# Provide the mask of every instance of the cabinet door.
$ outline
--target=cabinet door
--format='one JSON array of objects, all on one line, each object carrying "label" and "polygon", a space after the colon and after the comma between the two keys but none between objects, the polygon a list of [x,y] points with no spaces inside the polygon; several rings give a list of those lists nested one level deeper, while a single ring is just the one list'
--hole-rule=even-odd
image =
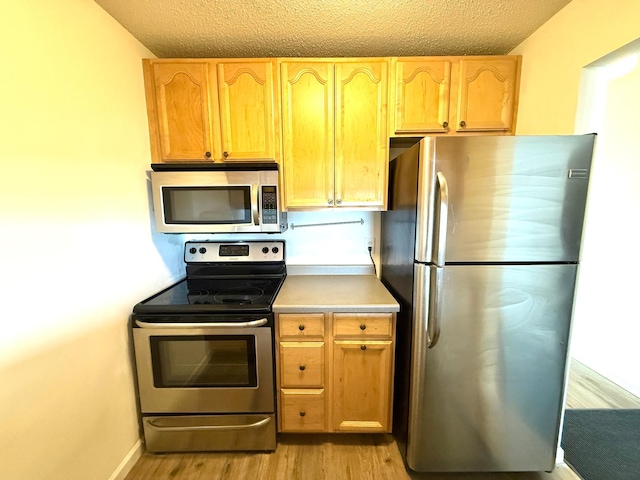
[{"label": "cabinet door", "polygon": [[464,59],[460,61],[459,101],[456,131],[503,131],[512,130],[512,125],[518,84],[518,57],[504,57],[497,59],[480,58],[474,59]]},{"label": "cabinet door", "polygon": [[276,146],[274,115],[273,62],[263,62],[221,63],[217,64],[222,156],[224,161],[241,160],[275,160],[276,156],[275,150]]},{"label": "cabinet door", "polygon": [[396,64],[395,91],[396,96],[394,133],[442,133],[447,131],[449,119],[449,103],[451,76],[451,61],[437,59],[425,60],[398,60]]},{"label": "cabinet door", "polygon": [[374,207],[381,209],[385,207],[386,177],[388,154],[387,106],[388,102],[387,82],[388,74],[388,64],[385,60],[376,62],[336,63],[336,134],[335,171],[336,191],[335,205],[346,207]]},{"label": "cabinet door", "polygon": [[182,160],[203,160],[210,159],[213,154],[212,149],[211,110],[209,94],[209,76],[207,63],[153,63],[153,72],[155,87],[160,154],[162,159],[171,161]]},{"label": "cabinet door", "polygon": [[283,156],[285,203],[287,208],[332,206],[334,201],[334,80],[333,63],[297,62],[284,62],[281,66],[283,141]]},{"label": "cabinet door", "polygon": [[392,366],[392,341],[334,341],[333,428],[337,431],[364,431],[391,432]]}]

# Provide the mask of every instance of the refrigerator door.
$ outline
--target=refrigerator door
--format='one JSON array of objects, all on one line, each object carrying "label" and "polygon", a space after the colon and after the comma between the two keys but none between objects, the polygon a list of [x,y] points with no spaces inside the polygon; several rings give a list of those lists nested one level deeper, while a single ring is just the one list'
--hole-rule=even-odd
[{"label": "refrigerator door", "polygon": [[[422,142],[419,176],[415,259],[420,262],[440,264],[438,249],[448,263],[503,262],[579,262],[588,182],[595,135],[570,136],[486,136],[464,137],[426,137]],[[437,242],[439,225],[446,227],[446,244]],[[447,195],[446,204],[442,202],[443,192]]]},{"label": "refrigerator door", "polygon": [[[554,468],[560,423],[567,362],[567,350],[577,269],[577,265],[500,265],[446,266],[442,269],[416,263],[413,315],[413,332],[407,449],[407,464],[411,469],[422,472],[527,471],[549,471]],[[440,308],[433,306],[428,297],[437,295],[433,282],[438,270],[443,270]],[[430,349],[428,343],[435,328],[439,329],[439,339]],[[425,320],[425,310],[431,318]]]}]

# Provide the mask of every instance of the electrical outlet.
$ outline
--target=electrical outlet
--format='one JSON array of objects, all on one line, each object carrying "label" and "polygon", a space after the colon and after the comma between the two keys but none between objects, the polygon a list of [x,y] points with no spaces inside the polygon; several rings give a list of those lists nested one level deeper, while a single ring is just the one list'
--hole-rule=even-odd
[{"label": "electrical outlet", "polygon": [[373,255],[374,251],[374,238],[368,237],[364,239],[365,245],[365,250],[368,254],[369,252],[369,248],[371,248],[371,252]]}]

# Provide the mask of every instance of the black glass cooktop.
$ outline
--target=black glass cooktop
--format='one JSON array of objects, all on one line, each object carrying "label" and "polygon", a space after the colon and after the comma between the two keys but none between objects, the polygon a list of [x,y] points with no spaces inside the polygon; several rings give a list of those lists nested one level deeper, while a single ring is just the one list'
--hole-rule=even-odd
[{"label": "black glass cooktop", "polygon": [[271,311],[271,306],[284,280],[284,275],[278,275],[270,276],[263,275],[248,277],[202,278],[191,278],[185,279],[134,306],[133,310],[134,314],[159,314],[242,313],[265,313]]}]

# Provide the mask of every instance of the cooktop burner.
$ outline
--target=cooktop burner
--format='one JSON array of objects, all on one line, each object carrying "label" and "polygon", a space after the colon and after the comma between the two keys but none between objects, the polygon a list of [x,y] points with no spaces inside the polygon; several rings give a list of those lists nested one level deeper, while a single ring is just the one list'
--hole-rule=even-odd
[{"label": "cooktop burner", "polygon": [[209,304],[256,305],[265,304],[270,305],[276,289],[279,285],[281,279],[278,277],[270,279],[264,279],[258,280],[253,278],[247,279],[225,279],[209,280],[187,279],[188,291],[188,299],[190,304]]},{"label": "cooktop burner", "polygon": [[284,242],[233,242],[229,243],[207,242],[187,242],[185,249],[185,257],[188,261],[186,278],[136,305],[132,311],[137,315],[179,314],[268,313],[286,276],[283,253]]}]

